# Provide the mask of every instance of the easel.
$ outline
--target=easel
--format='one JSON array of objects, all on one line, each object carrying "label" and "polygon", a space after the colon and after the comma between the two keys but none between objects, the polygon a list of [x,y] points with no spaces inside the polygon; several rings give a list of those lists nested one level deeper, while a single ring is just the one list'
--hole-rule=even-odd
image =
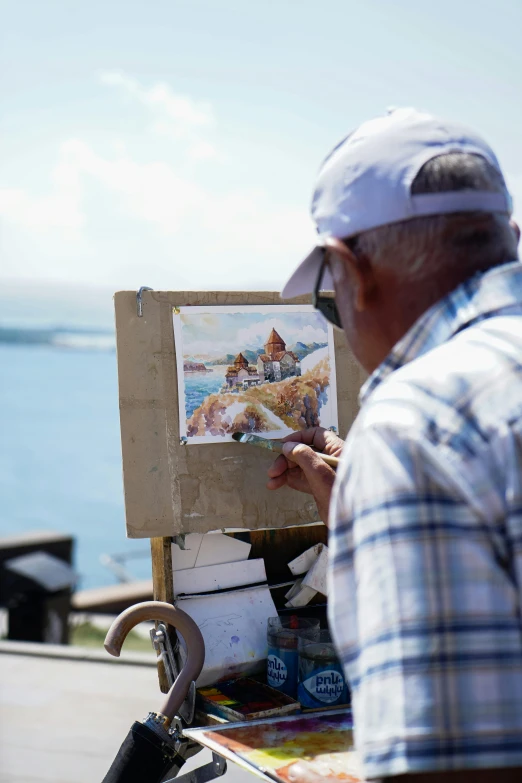
[{"label": "easel", "polygon": [[[151,553],[153,588],[153,600],[170,603],[174,604],[173,572],[172,563],[171,537],[156,537],[151,539]],[[158,672],[159,686],[162,693],[167,693],[170,686],[163,661],[161,659],[158,663]],[[169,627],[168,631],[170,639],[172,645],[175,645],[176,639],[175,631]]]},{"label": "easel", "polygon": [[[242,528],[249,533],[253,557],[265,558],[269,583],[277,582],[279,573],[284,576],[287,563],[314,543],[326,542],[326,527],[318,523],[317,510],[309,497],[286,491],[271,494],[264,488],[267,457],[261,452],[232,443],[185,447],[179,443],[179,419],[177,401],[176,362],[171,308],[188,305],[266,305],[283,303],[276,292],[160,292],[144,287],[138,292],[119,292],[115,296],[123,465],[128,537],[151,538],[153,593],[154,600],[175,603],[171,548],[173,536],[183,533]],[[364,376],[346,347],[342,334],[335,334],[339,428],[341,433],[347,432],[357,412],[357,395]],[[160,689],[167,693],[170,681],[161,660],[158,666]],[[202,498],[197,489],[207,483],[212,489],[211,498]],[[291,304],[309,304],[308,298],[299,298]],[[229,462],[231,453],[236,455],[237,469]],[[169,637],[174,648],[176,641],[174,632]]]}]

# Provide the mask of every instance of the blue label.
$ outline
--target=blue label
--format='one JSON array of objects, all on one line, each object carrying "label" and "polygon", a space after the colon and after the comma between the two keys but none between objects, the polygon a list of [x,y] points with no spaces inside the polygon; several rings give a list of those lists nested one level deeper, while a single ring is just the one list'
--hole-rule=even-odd
[{"label": "blue label", "polygon": [[269,647],[267,665],[267,684],[294,698],[296,694],[297,682],[298,655],[296,650],[289,650]]},{"label": "blue label", "polygon": [[348,703],[348,692],[341,668],[331,667],[313,670],[310,674],[310,676],[298,685],[298,699],[303,707],[321,707]]}]

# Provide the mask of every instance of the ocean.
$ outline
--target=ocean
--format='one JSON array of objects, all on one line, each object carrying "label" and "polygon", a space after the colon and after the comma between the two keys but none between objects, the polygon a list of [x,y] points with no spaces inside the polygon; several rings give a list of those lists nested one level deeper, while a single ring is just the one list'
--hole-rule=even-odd
[{"label": "ocean", "polygon": [[[0,536],[40,530],[55,530],[75,537],[75,564],[81,589],[118,583],[114,572],[103,561],[107,556],[124,555],[123,565],[132,579],[148,579],[151,575],[149,540],[126,540],[121,461],[116,359],[111,296],[87,296],[83,290],[63,298],[59,291],[54,299],[34,295],[29,296],[25,286],[10,294],[4,304],[3,321],[0,325],[0,359],[2,369],[0,387]],[[219,365],[208,373],[186,374],[186,410],[189,417],[209,393],[220,391],[227,367]]]},{"label": "ocean", "polygon": [[194,411],[204,400],[210,394],[219,392],[223,385],[227,366],[219,365],[212,368],[212,372],[204,372],[184,373],[185,387],[185,407],[187,419],[191,416]]},{"label": "ocean", "polygon": [[127,540],[125,536],[116,364],[116,354],[110,347],[115,337],[82,334],[39,344],[0,344],[2,375],[0,386],[1,437],[0,444],[0,536],[43,529],[72,534],[76,540],[75,566],[79,574],[79,588],[86,588],[114,584],[119,580],[100,560],[103,555],[124,554],[130,557],[125,566],[132,577],[142,579],[151,578],[149,540]]}]

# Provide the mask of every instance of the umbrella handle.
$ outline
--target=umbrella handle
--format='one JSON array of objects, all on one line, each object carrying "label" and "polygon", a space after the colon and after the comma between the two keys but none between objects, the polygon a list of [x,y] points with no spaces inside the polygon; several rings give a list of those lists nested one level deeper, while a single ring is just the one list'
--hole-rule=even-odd
[{"label": "umbrella handle", "polygon": [[185,699],[191,683],[198,678],[203,667],[205,656],[205,647],[203,637],[197,625],[191,617],[183,611],[166,602],[152,601],[146,601],[132,606],[122,612],[113,622],[107,633],[104,644],[105,649],[113,656],[119,657],[125,639],[129,632],[140,622],[150,620],[158,620],[171,625],[180,632],[185,642],[187,650],[187,659],[178,676],[169,691],[159,711],[167,719],[166,723],[169,725]]}]

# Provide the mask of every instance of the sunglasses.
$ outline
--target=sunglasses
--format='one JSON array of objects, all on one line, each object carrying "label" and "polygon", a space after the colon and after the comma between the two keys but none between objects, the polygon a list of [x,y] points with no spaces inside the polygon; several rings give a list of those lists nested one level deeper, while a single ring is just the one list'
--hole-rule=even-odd
[{"label": "sunglasses", "polygon": [[321,293],[321,286],[326,266],[326,248],[322,248],[323,253],[322,260],[312,297],[312,304],[325,318],[329,322],[337,328],[343,329],[338,309],[333,295],[326,295]]}]

